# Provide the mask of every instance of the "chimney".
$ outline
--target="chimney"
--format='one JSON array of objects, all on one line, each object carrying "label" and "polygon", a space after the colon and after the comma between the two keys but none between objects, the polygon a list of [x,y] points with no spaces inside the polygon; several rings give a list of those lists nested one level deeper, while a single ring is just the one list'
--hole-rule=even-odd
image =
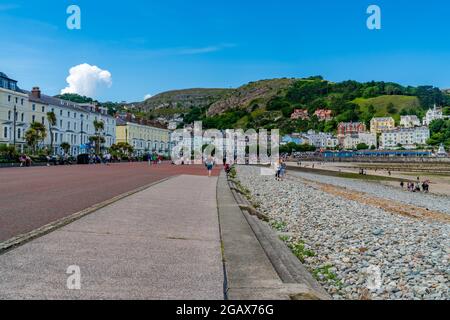
[{"label": "chimney", "polygon": [[32,92],[31,91],[32,96],[38,99],[42,98],[41,97],[41,92],[39,87],[33,87]]}]

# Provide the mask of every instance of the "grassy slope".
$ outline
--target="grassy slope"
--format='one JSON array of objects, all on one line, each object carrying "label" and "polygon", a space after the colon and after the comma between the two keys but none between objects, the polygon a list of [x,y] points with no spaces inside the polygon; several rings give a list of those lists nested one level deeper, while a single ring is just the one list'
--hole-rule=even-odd
[{"label": "grassy slope", "polygon": [[355,99],[354,102],[360,106],[362,111],[367,111],[370,104],[375,107],[377,117],[381,117],[389,115],[387,111],[387,107],[390,103],[394,104],[394,105],[397,110],[397,114],[393,115],[395,119],[399,117],[398,113],[404,109],[419,108],[420,106],[419,98],[411,96],[392,95],[390,96],[381,96],[373,98],[368,99],[360,98]]}]

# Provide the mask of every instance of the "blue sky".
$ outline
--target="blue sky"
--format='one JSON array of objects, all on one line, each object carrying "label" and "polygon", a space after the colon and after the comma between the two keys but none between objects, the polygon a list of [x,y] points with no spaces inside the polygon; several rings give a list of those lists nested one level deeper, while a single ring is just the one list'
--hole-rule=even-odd
[{"label": "blue sky", "polygon": [[[362,81],[378,80],[393,81],[408,85],[429,84],[450,89],[450,27],[446,21],[450,10],[450,3],[446,0],[413,1],[399,0],[347,0],[343,1],[325,0],[306,1],[300,0],[258,1],[229,0],[225,1],[183,0],[97,1],[75,0],[0,0],[0,70],[19,81],[20,87],[28,89],[38,84],[46,94],[58,94],[65,86],[70,67],[85,63],[97,66],[112,73],[112,87],[100,86],[95,95],[98,100],[129,101],[142,100],[146,94],[156,94],[166,90],[197,87],[235,87],[254,80],[278,77],[301,77],[319,74],[333,81],[352,79]],[[382,12],[382,30],[371,31],[366,28],[366,9],[371,4],[380,5]],[[66,8],[72,4],[79,5],[82,15],[82,30],[68,30],[66,26]]]}]

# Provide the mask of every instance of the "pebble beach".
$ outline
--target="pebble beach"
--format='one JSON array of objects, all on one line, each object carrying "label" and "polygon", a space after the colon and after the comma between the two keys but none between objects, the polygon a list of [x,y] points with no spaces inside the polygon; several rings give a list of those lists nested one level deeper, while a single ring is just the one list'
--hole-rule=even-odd
[{"label": "pebble beach", "polygon": [[240,165],[237,169],[237,177],[243,186],[250,191],[253,202],[257,204],[259,210],[270,217],[272,226],[314,276],[331,295],[335,299],[418,299],[445,300],[450,298],[450,224],[440,221],[414,219],[390,212],[378,207],[343,198],[323,191],[307,182],[313,181],[365,192],[369,196],[374,194],[389,201],[394,197],[398,201],[443,212],[449,215],[450,199],[434,195],[416,194],[413,201],[407,193],[402,196],[396,195],[392,187],[358,180],[321,176],[313,174],[289,173],[285,181],[277,181],[271,176],[261,175],[261,168]]}]

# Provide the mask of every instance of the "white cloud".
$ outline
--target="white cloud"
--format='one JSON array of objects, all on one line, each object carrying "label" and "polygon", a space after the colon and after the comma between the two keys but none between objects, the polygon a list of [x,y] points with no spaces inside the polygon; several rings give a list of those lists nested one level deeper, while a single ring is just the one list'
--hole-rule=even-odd
[{"label": "white cloud", "polygon": [[90,65],[86,63],[72,67],[69,71],[69,75],[66,80],[68,85],[65,89],[61,90],[61,94],[68,93],[74,93],[85,96],[91,97],[95,97],[96,92],[99,86],[112,87],[112,76],[109,71],[100,69],[99,67]]},{"label": "white cloud", "polygon": [[181,49],[177,52],[182,55],[192,55],[210,53],[220,51],[229,48],[235,47],[235,44],[219,44],[221,45],[216,45],[204,47],[194,48],[188,48]]},{"label": "white cloud", "polygon": [[149,94],[148,94],[144,96],[144,101],[151,98],[153,95]]}]

